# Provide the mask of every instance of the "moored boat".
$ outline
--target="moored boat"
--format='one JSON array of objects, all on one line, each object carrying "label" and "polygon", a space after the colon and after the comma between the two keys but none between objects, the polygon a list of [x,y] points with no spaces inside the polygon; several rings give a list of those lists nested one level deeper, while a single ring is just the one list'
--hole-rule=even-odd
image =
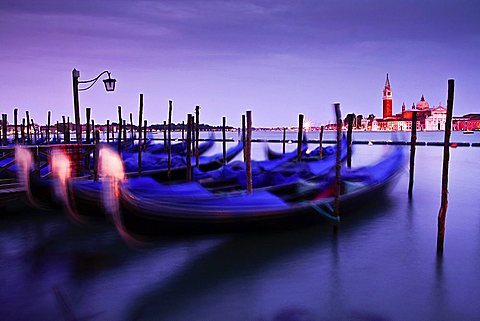
[{"label": "moored boat", "polygon": [[[120,220],[116,226],[136,235],[188,234],[193,233],[222,233],[267,230],[282,228],[289,228],[317,223],[326,219],[337,220],[332,215],[333,198],[331,194],[334,178],[331,174],[318,189],[316,195],[310,195],[308,199],[299,197],[293,203],[287,200],[291,191],[285,194],[279,193],[275,194],[265,190],[255,191],[251,194],[243,193],[230,193],[222,195],[213,194],[199,184],[177,185],[173,188],[153,181],[143,184],[144,191],[129,185],[128,181],[119,185],[119,197],[120,209],[117,215]],[[393,147],[391,153],[373,165],[352,170],[344,170],[342,174],[343,191],[340,200],[341,211],[346,212],[366,204],[383,193],[403,169],[404,157],[401,147]]]}]

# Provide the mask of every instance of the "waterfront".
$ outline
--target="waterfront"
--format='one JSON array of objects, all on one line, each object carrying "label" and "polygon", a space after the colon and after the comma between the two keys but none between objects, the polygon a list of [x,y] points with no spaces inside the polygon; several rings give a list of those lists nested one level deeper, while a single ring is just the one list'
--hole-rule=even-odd
[{"label": "waterfront", "polygon": [[[417,151],[413,202],[408,202],[407,193],[408,179],[407,170],[392,190],[389,197],[366,209],[345,215],[336,236],[328,223],[294,231],[261,235],[224,235],[172,240],[166,239],[137,248],[126,244],[111,225],[80,226],[72,223],[64,213],[31,211],[3,216],[0,226],[1,314],[6,320],[66,320],[58,292],[77,319],[104,320],[429,320],[462,320],[479,318],[480,310],[476,300],[480,293],[480,281],[478,277],[480,242],[480,201],[476,196],[480,191],[477,179],[480,175],[480,147],[460,147],[451,149],[449,193],[444,257],[436,258],[437,217],[440,204],[440,187],[443,147],[418,146]],[[388,146],[355,145],[352,166],[364,165],[378,158]],[[391,140],[391,133],[355,133],[354,140]],[[479,132],[469,136],[454,131],[451,141],[479,142]],[[417,140],[443,141],[443,132],[420,132]],[[257,160],[263,157],[263,143],[254,143],[253,154]],[[254,138],[279,138],[283,134],[254,132]],[[270,144],[273,149],[280,151],[283,144]],[[211,153],[220,151],[222,145],[218,142]],[[334,132],[327,132],[324,139],[333,139]],[[288,133],[288,139],[296,139],[296,133]],[[294,149],[296,144],[287,144],[288,151]],[[236,139],[236,132],[226,135]]]}]

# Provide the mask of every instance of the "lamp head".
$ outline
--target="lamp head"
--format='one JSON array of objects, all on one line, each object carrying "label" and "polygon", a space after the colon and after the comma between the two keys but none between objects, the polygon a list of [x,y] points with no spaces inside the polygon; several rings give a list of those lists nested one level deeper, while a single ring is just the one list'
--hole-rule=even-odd
[{"label": "lamp head", "polygon": [[111,78],[109,73],[109,78],[103,80],[105,87],[106,91],[110,92],[115,90],[116,79]]}]

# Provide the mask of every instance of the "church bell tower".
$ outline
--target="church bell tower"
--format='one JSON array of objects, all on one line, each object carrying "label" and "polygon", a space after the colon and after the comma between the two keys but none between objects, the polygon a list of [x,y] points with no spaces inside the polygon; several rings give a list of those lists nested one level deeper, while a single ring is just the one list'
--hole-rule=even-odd
[{"label": "church bell tower", "polygon": [[392,92],[389,80],[388,73],[387,73],[385,85],[383,92],[383,118],[391,117],[392,115]]}]

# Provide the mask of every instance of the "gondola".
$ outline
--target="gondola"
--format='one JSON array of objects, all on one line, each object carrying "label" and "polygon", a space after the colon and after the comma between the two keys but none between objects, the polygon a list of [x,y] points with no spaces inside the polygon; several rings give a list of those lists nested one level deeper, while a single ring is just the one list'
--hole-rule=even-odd
[{"label": "gondola", "polygon": [[[302,142],[302,160],[307,161],[313,161],[317,160],[320,156],[320,147],[315,148],[311,151],[308,150],[308,144]],[[267,159],[272,160],[281,158],[284,154],[271,150],[267,144],[265,150],[267,157]],[[322,147],[322,158],[325,158],[334,155],[336,150],[334,145],[330,145],[328,146]],[[288,154],[298,155],[297,148],[294,150]],[[347,137],[343,136],[342,140],[346,145],[346,138]]]},{"label": "gondola", "polygon": [[[291,153],[281,154],[281,157],[274,160],[270,160],[258,161],[252,160],[251,164],[252,172],[252,180],[253,188],[264,188],[269,186],[273,188],[298,182],[300,179],[309,180],[317,179],[329,173],[331,169],[335,166],[335,158],[331,157],[322,159],[317,158],[316,161],[306,162],[296,162],[297,154]],[[200,170],[194,169],[194,180],[201,182],[203,186],[212,188],[216,187],[232,189],[235,185],[239,189],[246,189],[245,163],[242,161],[235,161],[216,170],[205,172]],[[341,162],[345,160],[347,155],[346,148],[346,139],[341,140]],[[337,148],[335,144],[332,148],[336,153]]]},{"label": "gondola", "polygon": [[[102,199],[103,195],[103,186],[101,182],[94,182],[90,180],[84,180],[75,178],[70,180],[66,183],[68,202],[68,210],[77,221],[84,221],[94,219],[102,219],[105,217]],[[150,177],[155,180],[166,181],[176,181],[180,180],[185,181],[187,168],[185,166],[185,162],[181,162],[179,167],[172,167],[170,175],[170,180],[168,178],[168,170],[164,169],[146,171],[142,172],[142,177]],[[199,158],[199,167],[203,169],[211,168],[215,169],[223,165],[223,154],[219,153],[208,157],[204,156]],[[230,160],[237,156],[243,149],[243,144],[240,142],[227,151],[227,160]],[[138,178],[138,172],[127,172],[125,176],[134,180]],[[195,167],[195,161],[192,156],[192,166]]]},{"label": "gondola", "polygon": [[[215,144],[215,137],[212,132],[207,139],[198,145],[199,155],[203,154],[207,151]],[[158,144],[152,144],[148,146],[146,151],[153,154],[167,154],[167,147],[162,143]],[[171,153],[173,154],[186,155],[186,142],[179,142],[171,145]]]},{"label": "gondola", "polygon": [[[129,181],[119,184],[119,211],[113,215],[118,218],[117,227],[132,234],[141,236],[175,234],[222,233],[274,230],[280,228],[289,228],[318,223],[326,219],[337,220],[332,214],[333,198],[331,193],[335,178],[331,175],[322,181],[316,196],[293,202],[285,201],[282,193],[276,194],[264,190],[252,192],[254,194],[234,193],[219,195],[213,194],[197,183],[171,186],[166,186],[152,180],[148,185],[145,181],[141,186],[129,186]],[[340,198],[340,211],[345,214],[379,197],[395,179],[404,168],[404,155],[401,147],[393,147],[391,152],[374,165],[351,170],[344,170],[342,174],[342,194]]]},{"label": "gondola", "polygon": [[[54,186],[57,182],[48,175],[40,175],[30,172],[27,186],[26,187],[31,202],[35,207],[46,208],[51,207],[55,208],[61,205],[56,195]],[[185,158],[181,157],[177,163],[173,162],[171,168],[169,177],[166,164],[162,163],[162,165],[156,164],[148,164],[147,169],[142,171],[142,175],[154,177],[158,181],[172,181],[185,180],[187,171]],[[199,168],[206,170],[220,168],[223,164],[223,154],[219,153],[211,156],[201,156],[199,159]],[[228,149],[227,154],[227,161],[231,160],[237,156],[243,149],[243,143],[239,142],[238,144]],[[133,163],[126,175],[130,177],[138,176],[138,167]],[[95,204],[99,198],[97,193],[97,197],[92,197],[92,206],[97,207]],[[195,158],[192,156],[192,167],[195,166]],[[85,186],[80,185],[79,189],[87,186],[92,187],[93,185],[84,184]],[[74,178],[80,182],[83,178]],[[84,179],[91,175],[85,175]],[[148,162],[144,160],[144,165]],[[104,215],[103,212],[99,215]],[[84,200],[83,196],[81,199]]]},{"label": "gondola", "polygon": [[[310,184],[303,182],[304,179],[326,175],[334,168],[336,162],[333,158],[323,161],[299,164],[286,167],[285,163],[291,161],[287,154],[282,160],[252,162],[257,169],[253,174],[254,188],[263,188],[277,192],[288,190],[297,189],[301,187],[304,192],[308,189],[313,189]],[[105,219],[104,210],[102,202],[103,188],[102,183],[89,180],[70,179],[67,185],[68,191],[68,199],[71,213],[78,221],[86,221],[92,219]],[[193,167],[193,180],[198,182],[212,192],[219,193],[228,191],[245,189],[245,174],[244,163],[240,161],[235,161],[231,164],[227,164],[218,169],[210,171],[202,171]],[[151,172],[139,178],[135,175],[127,174],[131,182],[137,182],[136,186],[150,186],[149,181],[157,177]],[[342,160],[347,155],[342,146]],[[224,156],[216,155],[211,159],[217,159]]]}]

